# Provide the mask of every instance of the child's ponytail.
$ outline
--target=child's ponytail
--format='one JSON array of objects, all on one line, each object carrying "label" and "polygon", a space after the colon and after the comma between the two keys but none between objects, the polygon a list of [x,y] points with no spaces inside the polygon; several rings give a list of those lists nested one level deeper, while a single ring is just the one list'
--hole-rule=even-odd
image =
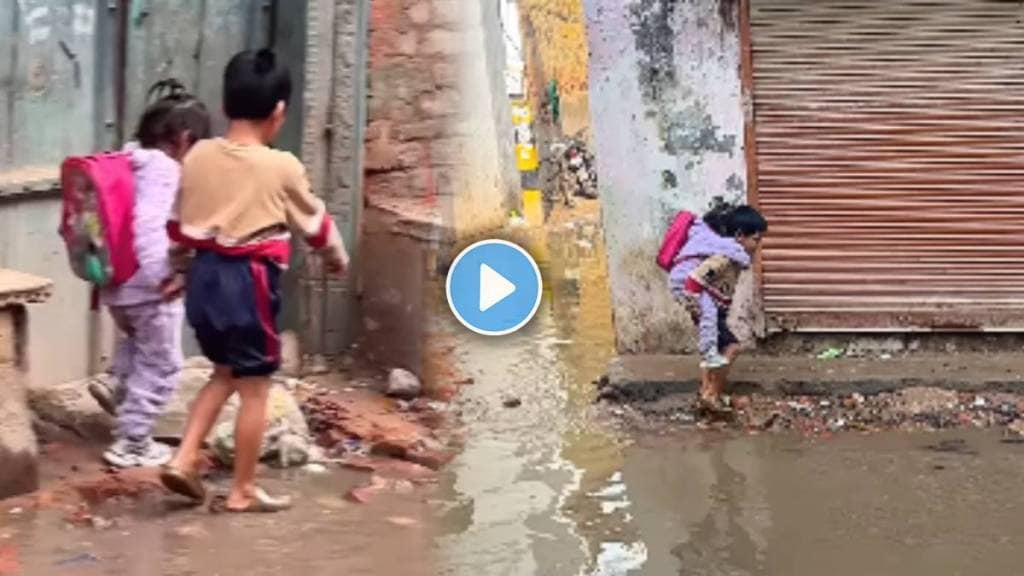
[{"label": "child's ponytail", "polygon": [[142,148],[158,148],[177,145],[183,134],[188,134],[189,144],[211,136],[211,119],[206,107],[196,97],[189,93],[183,84],[173,77],[156,82],[147,93],[147,99],[150,103],[140,119],[135,137]]}]

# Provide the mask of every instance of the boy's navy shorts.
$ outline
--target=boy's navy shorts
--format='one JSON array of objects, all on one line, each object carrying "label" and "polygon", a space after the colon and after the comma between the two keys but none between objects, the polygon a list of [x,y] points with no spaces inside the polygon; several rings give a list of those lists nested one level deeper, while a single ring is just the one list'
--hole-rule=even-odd
[{"label": "boy's navy shorts", "polygon": [[277,327],[277,318],[281,302],[279,289],[281,270],[277,265],[264,259],[223,255],[209,251],[198,251],[190,267],[186,292],[186,313],[204,355],[215,364],[231,368],[234,377],[254,377],[271,375],[280,367],[280,339]]}]

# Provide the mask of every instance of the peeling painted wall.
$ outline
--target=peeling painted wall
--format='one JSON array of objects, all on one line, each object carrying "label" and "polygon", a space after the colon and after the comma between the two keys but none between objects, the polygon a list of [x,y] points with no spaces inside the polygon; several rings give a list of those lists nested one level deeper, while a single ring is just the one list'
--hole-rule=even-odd
[{"label": "peeling painted wall", "polygon": [[653,262],[664,230],[678,209],[705,210],[717,196],[734,202],[746,198],[746,170],[743,146],[744,120],[741,91],[739,35],[736,26],[736,1],[724,0],[585,0],[590,52],[590,102],[601,192],[618,349],[623,353],[683,352],[692,348],[692,329],[682,310],[668,294],[666,275]]}]

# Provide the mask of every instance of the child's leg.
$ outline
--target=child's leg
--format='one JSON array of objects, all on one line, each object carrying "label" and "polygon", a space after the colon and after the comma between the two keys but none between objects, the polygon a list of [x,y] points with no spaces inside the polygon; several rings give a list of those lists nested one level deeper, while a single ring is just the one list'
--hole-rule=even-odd
[{"label": "child's leg", "polygon": [[728,359],[729,364],[716,370],[710,371],[710,389],[715,397],[721,396],[724,392],[727,385],[728,375],[733,364],[741,352],[741,347],[737,344],[731,344],[726,347],[724,351],[724,356]]},{"label": "child's leg", "polygon": [[199,393],[193,403],[185,433],[177,452],[168,466],[187,474],[195,474],[200,449],[217,419],[225,403],[235,391],[230,368],[222,366],[216,366],[210,380]]},{"label": "child's leg", "polygon": [[91,379],[88,385],[88,391],[105,412],[116,417],[118,412],[118,408],[124,396],[125,385],[133,369],[135,362],[135,344],[130,321],[130,315],[125,309],[118,307],[110,307],[109,311],[118,331],[111,364],[105,376]]},{"label": "child's leg", "polygon": [[131,372],[134,365],[135,345],[134,339],[131,334],[127,316],[121,309],[111,307],[110,312],[119,331],[115,345],[111,365],[108,372],[119,384],[123,386]]},{"label": "child's leg", "polygon": [[241,401],[236,421],[235,440],[234,482],[226,504],[229,509],[245,509],[252,505],[256,492],[255,475],[257,466],[261,453],[271,381],[270,377],[251,377],[235,379],[235,389],[238,393]]},{"label": "child's leg", "polygon": [[729,310],[721,307],[718,311],[717,322],[717,339],[716,346],[722,353],[727,361],[726,365],[714,370],[711,376],[711,386],[713,393],[716,397],[723,395],[726,387],[729,371],[741,352],[741,348],[739,340],[733,333],[728,323]]},{"label": "child's leg", "polygon": [[134,346],[133,366],[125,382],[125,397],[118,410],[118,438],[139,442],[149,438],[156,420],[161,414],[177,385],[183,362],[181,346],[182,327],[184,312],[180,302],[132,307],[124,311],[131,321]]},{"label": "child's leg", "polygon": [[[702,358],[707,359],[718,352],[719,333],[719,309],[711,296],[704,291],[699,295],[697,303],[699,307],[698,338],[698,347]],[[714,368],[702,368],[702,385],[700,393],[701,397],[706,400],[715,400],[720,393],[716,388],[715,372]]]}]

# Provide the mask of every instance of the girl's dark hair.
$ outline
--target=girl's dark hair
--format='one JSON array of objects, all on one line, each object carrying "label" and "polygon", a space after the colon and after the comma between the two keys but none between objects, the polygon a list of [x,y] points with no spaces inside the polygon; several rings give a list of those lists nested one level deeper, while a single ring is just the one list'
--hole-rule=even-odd
[{"label": "girl's dark hair", "polygon": [[147,93],[147,99],[151,102],[140,119],[135,137],[142,148],[158,148],[164,145],[172,145],[177,143],[183,133],[188,133],[190,144],[211,136],[211,119],[208,111],[204,104],[186,90],[180,82],[174,79],[165,79],[154,84]]},{"label": "girl's dark hair", "polygon": [[766,219],[754,208],[746,205],[734,206],[725,203],[719,202],[704,216],[705,223],[714,231],[721,236],[725,237],[744,236],[753,236],[757,234],[765,234],[768,230],[768,224]]}]

